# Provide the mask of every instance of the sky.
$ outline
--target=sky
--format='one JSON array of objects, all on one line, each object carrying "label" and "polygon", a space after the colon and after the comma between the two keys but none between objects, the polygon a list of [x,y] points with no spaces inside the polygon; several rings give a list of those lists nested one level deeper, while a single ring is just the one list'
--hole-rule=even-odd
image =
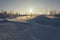
[{"label": "sky", "polygon": [[0,10],[20,10],[25,11],[23,10],[28,11],[31,7],[31,9],[36,10],[44,9],[55,10],[60,10],[60,0],[0,0]]}]

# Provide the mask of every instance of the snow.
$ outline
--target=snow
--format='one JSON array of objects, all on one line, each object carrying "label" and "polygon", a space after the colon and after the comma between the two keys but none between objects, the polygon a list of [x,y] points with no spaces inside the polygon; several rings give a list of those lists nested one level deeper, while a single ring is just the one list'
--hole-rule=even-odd
[{"label": "snow", "polygon": [[[22,17],[19,17],[11,19],[4,20],[0,21],[0,40],[60,40],[60,27],[59,27],[55,26],[57,27],[53,26],[53,25],[54,23],[59,22],[58,25],[60,22],[58,19],[60,18],[49,18],[45,16],[41,15],[43,16],[39,15],[41,16],[33,17],[31,19],[30,15],[27,19],[26,16]],[[28,22],[23,22],[26,21]],[[51,24],[52,22],[53,24]],[[22,21],[22,22],[21,23],[21,21]],[[43,23],[42,24],[42,22],[43,22]],[[50,24],[50,22],[51,22],[51,23]],[[49,24],[48,25],[48,23],[49,23]],[[59,24],[59,26],[60,26],[60,25]]]}]

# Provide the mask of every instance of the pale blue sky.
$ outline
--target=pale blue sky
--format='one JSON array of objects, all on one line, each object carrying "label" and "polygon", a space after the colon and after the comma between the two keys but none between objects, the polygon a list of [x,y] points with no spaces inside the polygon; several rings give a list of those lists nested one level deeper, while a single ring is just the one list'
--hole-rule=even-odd
[{"label": "pale blue sky", "polygon": [[60,10],[60,0],[0,0],[0,10],[14,10],[12,9],[17,10],[22,10],[20,9],[28,10],[29,8],[38,9],[55,9]]}]

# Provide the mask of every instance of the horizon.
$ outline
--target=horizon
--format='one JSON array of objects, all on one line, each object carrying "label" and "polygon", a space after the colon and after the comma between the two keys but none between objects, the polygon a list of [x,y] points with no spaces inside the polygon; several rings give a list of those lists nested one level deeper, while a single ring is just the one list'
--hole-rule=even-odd
[{"label": "horizon", "polygon": [[19,13],[19,12],[22,13],[29,13],[30,9],[32,9],[32,13],[43,13],[47,10],[59,10],[60,12],[60,0],[0,0],[0,10],[9,11],[11,10]]}]

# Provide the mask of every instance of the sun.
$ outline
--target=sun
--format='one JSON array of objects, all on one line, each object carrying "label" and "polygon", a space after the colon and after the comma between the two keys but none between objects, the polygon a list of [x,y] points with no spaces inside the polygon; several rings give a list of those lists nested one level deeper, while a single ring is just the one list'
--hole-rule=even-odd
[{"label": "sun", "polygon": [[29,12],[32,13],[33,11],[34,10],[30,9]]}]

